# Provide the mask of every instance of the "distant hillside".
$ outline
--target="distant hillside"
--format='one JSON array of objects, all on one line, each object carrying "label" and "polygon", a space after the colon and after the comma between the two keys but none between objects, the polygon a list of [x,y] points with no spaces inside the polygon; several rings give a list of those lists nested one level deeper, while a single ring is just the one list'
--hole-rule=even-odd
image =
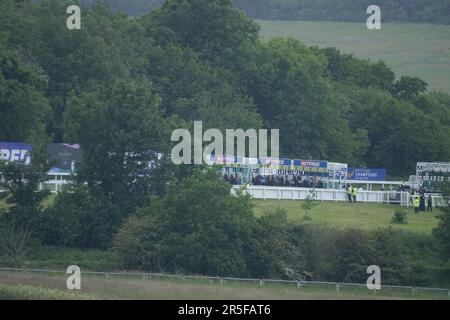
[{"label": "distant hillside", "polygon": [[[336,21],[355,22],[364,21],[367,17],[366,10],[369,5],[375,4],[380,6],[382,10],[382,17],[384,22],[408,22],[423,23],[450,24],[450,1],[446,0],[337,0],[233,0],[236,6],[245,11],[249,18],[271,20],[294,20],[317,21]],[[161,5],[165,0],[101,0],[106,3],[114,10],[123,12],[133,16],[140,15],[146,13],[152,9]],[[80,0],[85,4],[90,5],[98,0]]]},{"label": "distant hillside", "polygon": [[383,22],[406,22],[425,23],[450,24],[450,1],[446,0],[354,0],[234,0],[236,6],[244,10],[249,17],[258,19],[279,20],[334,21],[357,22],[364,21],[367,17],[366,10],[369,5],[379,5],[381,9]]},{"label": "distant hillside", "polygon": [[141,15],[147,13],[151,10],[160,6],[165,0],[99,0],[81,0],[81,4],[89,6],[97,2],[103,2],[107,4],[113,11],[119,11],[127,14],[131,16],[136,16]]},{"label": "distant hillside", "polygon": [[367,59],[374,61],[383,60],[399,75],[407,75],[420,77],[428,82],[430,90],[441,90],[450,94],[450,41],[450,26],[446,25],[418,24],[396,24],[390,23],[384,24],[382,29],[375,32],[370,31],[361,23],[324,22],[278,21],[256,20],[261,27],[261,35],[267,39],[275,37],[293,37],[310,46],[329,47],[335,47],[346,53],[351,53],[360,58]]}]

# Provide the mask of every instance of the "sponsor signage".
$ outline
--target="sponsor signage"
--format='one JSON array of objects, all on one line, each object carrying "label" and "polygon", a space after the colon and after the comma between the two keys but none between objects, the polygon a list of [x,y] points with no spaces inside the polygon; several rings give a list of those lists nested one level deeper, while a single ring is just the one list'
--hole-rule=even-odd
[{"label": "sponsor signage", "polygon": [[349,168],[348,171],[348,180],[365,181],[385,181],[386,177],[386,170],[384,169],[375,169],[353,168]]},{"label": "sponsor signage", "polygon": [[47,144],[47,158],[51,165],[50,173],[74,173],[75,169],[75,163],[80,161],[81,155],[80,145],[76,144]]},{"label": "sponsor signage", "polygon": [[23,143],[16,143],[0,142],[0,159],[8,162],[17,161],[24,161],[25,164],[31,164],[31,158],[30,153],[32,149],[31,145]]}]

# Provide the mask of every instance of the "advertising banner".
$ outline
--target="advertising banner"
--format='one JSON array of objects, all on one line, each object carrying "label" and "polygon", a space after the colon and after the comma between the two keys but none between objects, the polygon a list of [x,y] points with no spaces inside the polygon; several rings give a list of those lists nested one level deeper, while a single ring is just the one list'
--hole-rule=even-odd
[{"label": "advertising banner", "polygon": [[50,173],[56,174],[57,173],[68,173],[73,174],[75,170],[75,163],[81,161],[81,152],[80,145],[76,144],[47,144],[47,158],[51,165]]},{"label": "advertising banner", "polygon": [[348,180],[367,181],[385,181],[386,177],[386,170],[384,169],[375,169],[353,168],[349,168],[348,171]]},{"label": "advertising banner", "polygon": [[281,167],[290,168],[293,160],[287,159],[272,158],[268,157],[267,158],[261,157],[263,158],[259,158],[259,163],[261,166],[272,167]]},{"label": "advertising banner", "polygon": [[328,172],[328,166],[326,161],[314,160],[294,160],[294,167],[296,170],[300,170],[305,172],[326,173]]},{"label": "advertising banner", "polygon": [[4,160],[8,162],[15,161],[24,161],[26,165],[31,163],[31,159],[30,152],[32,150],[32,146],[28,144],[22,143],[16,143],[0,142],[0,160]]}]

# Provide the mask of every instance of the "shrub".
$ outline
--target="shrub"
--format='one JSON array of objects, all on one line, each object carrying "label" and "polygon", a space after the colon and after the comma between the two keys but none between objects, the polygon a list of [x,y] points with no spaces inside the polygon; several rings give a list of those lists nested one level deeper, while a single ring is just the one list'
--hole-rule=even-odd
[{"label": "shrub", "polygon": [[0,225],[0,254],[7,258],[6,259],[8,264],[16,268],[22,267],[25,259],[32,251],[36,243],[32,229],[26,225],[21,225],[16,223],[3,221]]},{"label": "shrub", "polygon": [[248,276],[246,256],[246,251],[251,235],[254,222],[250,198],[244,195],[238,196],[232,196],[230,192],[230,185],[220,180],[217,174],[211,171],[204,172],[198,171],[177,184],[172,186],[170,191],[162,198],[153,200],[149,206],[138,211],[137,215],[129,219],[120,231],[116,238],[116,249],[122,262],[126,267],[180,273],[215,275]]},{"label": "shrub", "polygon": [[394,214],[392,218],[391,223],[396,224],[407,224],[407,212],[401,209],[397,209]]},{"label": "shrub", "polygon": [[39,226],[43,242],[48,245],[59,245],[71,247],[96,248],[107,248],[111,246],[113,238],[122,221],[122,214],[117,207],[107,197],[100,195],[94,195],[88,192],[84,188],[77,187],[61,192],[55,199],[54,204],[43,213],[39,222]]},{"label": "shrub", "polygon": [[437,240],[439,244],[442,259],[449,260],[450,258],[450,207],[446,207],[440,210],[443,211],[437,216],[439,220],[438,226],[433,230],[433,235]]}]

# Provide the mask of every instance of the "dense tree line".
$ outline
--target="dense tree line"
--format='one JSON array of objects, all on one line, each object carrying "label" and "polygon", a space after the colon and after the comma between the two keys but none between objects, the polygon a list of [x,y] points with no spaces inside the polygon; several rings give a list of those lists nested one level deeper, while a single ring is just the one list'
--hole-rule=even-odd
[{"label": "dense tree line", "polygon": [[397,22],[450,24],[450,2],[438,0],[410,0],[408,1],[400,0],[292,0],[234,0],[235,5],[245,11],[250,17],[258,19],[281,20],[335,21],[356,22],[365,22],[368,16],[365,10],[371,5],[376,5],[380,6],[382,14],[382,20],[385,22]]},{"label": "dense tree line", "polygon": [[[278,20],[330,21],[353,22],[365,22],[368,16],[365,10],[371,5],[380,5],[383,22],[431,23],[442,24],[450,24],[450,4],[448,1],[436,0],[411,0],[407,1],[401,0],[288,0],[233,0],[234,5],[245,12],[249,17],[255,19]],[[145,14],[149,11],[159,7],[165,0],[129,0],[125,1],[117,0],[103,0],[109,7],[116,11],[120,11],[128,14],[134,16]],[[81,0],[85,5],[92,5],[97,0]]]},{"label": "dense tree line", "polygon": [[[128,151],[117,145],[120,151],[126,152],[136,148],[168,151],[171,128],[191,126],[193,120],[203,120],[205,127],[228,128],[281,128],[281,156],[295,158],[318,158],[358,165],[386,167],[392,176],[406,176],[412,172],[417,161],[450,160],[449,95],[426,91],[426,83],[416,77],[397,77],[383,62],[360,60],[331,48],[324,49],[308,48],[297,40],[277,38],[263,43],[258,37],[258,25],[249,20],[227,0],[215,1],[196,0],[190,1],[173,0],[165,2],[162,7],[135,20],[113,12],[103,6],[96,6],[83,13],[83,29],[72,32],[65,27],[65,5],[59,1],[45,0],[40,5],[30,2],[2,1],[0,51],[2,56],[1,85],[2,99],[0,141],[28,141],[37,136],[56,142],[69,141],[82,143],[87,150],[101,142],[113,150],[117,144],[127,145]],[[108,150],[98,150],[95,146],[89,156],[97,162],[85,158],[86,177],[96,176],[99,159],[106,159]],[[117,130],[113,127],[122,128],[123,137],[112,138],[107,132]],[[133,121],[149,124],[134,129]]]},{"label": "dense tree line", "polygon": [[[450,161],[450,96],[439,92],[426,92],[426,82],[414,77],[397,77],[385,63],[361,60],[332,48],[309,48],[297,40],[277,38],[265,43],[258,36],[259,27],[233,6],[231,0],[167,0],[160,8],[138,18],[114,13],[105,6],[99,5],[83,10],[81,30],[67,30],[66,25],[66,8],[69,3],[56,0],[30,1],[3,0],[0,5],[0,141],[30,142],[36,145],[32,166],[1,163],[2,182],[9,192],[8,201],[11,206],[1,218],[26,222],[34,226],[39,239],[46,244],[99,248],[117,247],[125,264],[135,267],[213,274],[287,275],[300,272],[291,266],[317,261],[320,257],[308,258],[308,252],[297,252],[301,246],[294,243],[301,238],[275,214],[254,220],[248,199],[229,197],[229,187],[208,174],[204,176],[189,167],[175,166],[166,158],[157,158],[157,152],[168,154],[171,147],[170,134],[174,128],[192,128],[192,120],[203,120],[205,128],[280,128],[281,156],[293,158],[317,158],[363,166],[386,167],[391,175],[405,176],[413,172],[417,161]],[[40,145],[50,141],[80,143],[84,150],[75,183],[46,209],[40,204],[45,194],[33,192],[45,177],[46,166]],[[127,256],[132,249],[143,232],[152,255]],[[348,263],[342,261],[327,271],[314,271],[324,279],[330,279],[332,273]],[[197,248],[197,254],[188,259],[181,256],[188,247]],[[214,254],[234,257],[226,260],[214,258]],[[370,242],[372,238],[361,234],[361,241]],[[272,246],[281,250],[266,252]],[[348,276],[342,270],[338,279]],[[315,270],[312,265],[302,270]]]}]

